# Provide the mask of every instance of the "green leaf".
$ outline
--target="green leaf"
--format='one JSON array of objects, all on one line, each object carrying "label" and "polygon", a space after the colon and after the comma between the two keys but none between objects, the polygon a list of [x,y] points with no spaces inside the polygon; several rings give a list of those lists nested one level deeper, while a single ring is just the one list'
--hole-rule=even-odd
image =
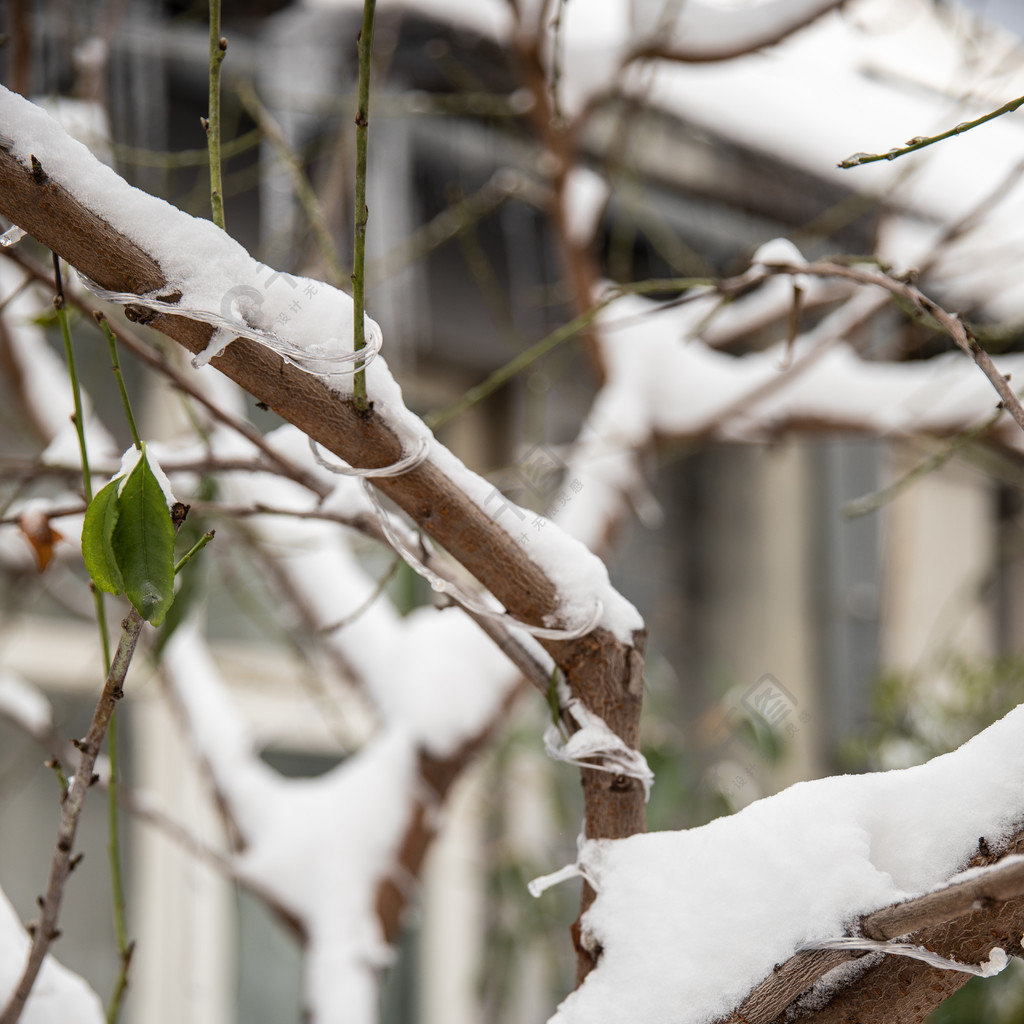
[{"label": "green leaf", "polygon": [[124,582],[112,544],[112,536],[119,517],[119,505],[117,491],[123,478],[118,477],[106,485],[94,496],[85,513],[81,542],[86,568],[96,586],[107,593],[120,594],[124,589]]},{"label": "green leaf", "polygon": [[118,498],[119,514],[112,536],[113,550],[124,580],[124,590],[132,604],[143,618],[156,626],[162,622],[174,599],[174,551],[175,531],[164,494],[150,466],[143,446],[143,454],[125,482]]}]

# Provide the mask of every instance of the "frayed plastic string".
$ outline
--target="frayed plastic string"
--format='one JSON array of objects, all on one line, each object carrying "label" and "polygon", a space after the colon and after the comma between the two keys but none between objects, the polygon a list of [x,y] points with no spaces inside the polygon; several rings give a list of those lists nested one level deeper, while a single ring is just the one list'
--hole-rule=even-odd
[{"label": "frayed plastic string", "polygon": [[184,317],[211,325],[216,329],[206,349],[194,356],[192,362],[197,367],[204,365],[221,352],[235,337],[243,337],[269,348],[300,369],[316,373],[350,374],[364,368],[379,354],[382,344],[380,331],[372,321],[367,321],[367,345],[357,351],[323,353],[311,352],[294,346],[272,331],[255,327],[240,320],[226,317],[208,310],[194,309],[150,295],[116,292],[104,288],[79,272],[80,281],[100,299],[122,305],[137,305],[163,313]]},{"label": "frayed plastic string", "polygon": [[819,949],[860,950],[900,955],[920,960],[940,969],[957,971],[983,977],[991,977],[1001,972],[1008,965],[1008,956],[1001,947],[993,947],[987,960],[977,965],[962,963],[946,958],[925,948],[904,943],[879,941],[866,938],[847,937],[808,944],[800,947],[797,951],[807,951]]},{"label": "frayed plastic string", "polygon": [[550,888],[563,882],[576,877],[582,877],[596,894],[599,890],[597,881],[584,865],[583,851],[586,843],[585,832],[581,831],[577,837],[577,860],[554,872],[536,878],[527,883],[527,888],[531,895],[537,898]]},{"label": "frayed plastic string", "polygon": [[565,711],[574,718],[580,728],[567,738],[556,725],[549,726],[544,735],[546,753],[555,760],[583,768],[588,768],[637,779],[642,783],[647,802],[654,780],[654,775],[642,753],[631,748],[609,728],[602,718],[587,708],[575,697],[562,704]]},{"label": "frayed plastic string", "polygon": [[577,627],[569,628],[550,628],[531,625],[515,618],[506,611],[489,607],[463,589],[455,582],[439,575],[424,563],[395,528],[388,514],[381,504],[374,489],[365,477],[374,475],[373,471],[355,471],[352,475],[358,476],[383,532],[389,543],[414,571],[428,582],[435,592],[447,594],[458,604],[477,615],[497,621],[522,630],[539,639],[570,640],[583,636],[590,632],[599,622],[604,610],[602,602],[598,600],[589,619]]},{"label": "frayed plastic string", "polygon": [[28,233],[24,230],[15,224],[0,235],[0,248],[6,248],[11,247],[18,243]]}]

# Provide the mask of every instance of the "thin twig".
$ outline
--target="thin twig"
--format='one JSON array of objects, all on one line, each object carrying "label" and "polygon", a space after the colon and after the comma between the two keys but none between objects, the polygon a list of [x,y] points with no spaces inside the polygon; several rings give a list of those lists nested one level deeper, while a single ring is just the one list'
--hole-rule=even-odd
[{"label": "thin twig", "polygon": [[127,392],[117,350],[117,339],[106,318],[102,313],[94,312],[94,318],[107,339],[112,367],[122,402],[123,409],[127,420],[135,448],[141,450],[142,444]]},{"label": "thin twig", "polygon": [[[160,352],[156,351],[122,325],[116,329],[110,328],[118,341],[138,358],[165,377],[179,390],[203,406],[215,419],[244,437],[269,460],[274,470],[295,481],[321,497],[327,496],[331,488],[323,483],[313,474],[308,472],[277,452],[251,424],[226,412],[195,386],[189,378],[176,370]],[[15,250],[3,250],[2,254],[32,274],[38,280],[48,283],[50,279],[39,264]],[[75,294],[70,292],[66,299],[88,316],[94,315],[94,307]],[[47,471],[47,467],[40,467],[40,471]]]},{"label": "thin twig", "polygon": [[83,485],[86,501],[91,501],[93,495],[88,454],[85,435],[83,406],[80,383],[77,371],[67,315],[59,256],[52,254],[56,294],[53,300],[64,346],[66,360],[71,381],[74,407],[74,421],[79,444]]},{"label": "thin twig", "polygon": [[932,319],[946,332],[963,352],[972,358],[992,384],[1006,408],[1024,431],[1024,408],[1003,374],[999,372],[988,353],[980,347],[974,334],[958,315],[949,313],[915,287],[907,282],[883,273],[826,261],[798,266],[775,265],[765,269],[770,274],[779,274],[842,277],[862,284],[877,286],[906,301],[919,313]]},{"label": "thin twig", "polygon": [[108,854],[111,882],[111,894],[116,938],[119,957],[119,969],[107,1008],[107,1024],[114,1024],[118,1018],[128,986],[128,977],[135,942],[128,939],[123,874],[120,847],[120,762],[118,732],[118,716],[115,708],[110,717],[107,740],[110,775],[108,789]]},{"label": "thin twig", "polygon": [[[158,151],[133,147],[120,143],[110,142],[114,157],[120,162],[142,167],[154,167],[168,170],[196,166],[209,165],[210,157],[209,143],[206,148],[174,151]],[[262,140],[264,134],[259,126],[227,142],[221,141],[220,148],[221,162],[243,153],[258,146]]]},{"label": "thin twig", "polygon": [[[359,74],[358,79],[358,105],[355,119],[356,129],[356,156],[353,266],[352,278],[353,292],[353,327],[354,351],[361,351],[365,346],[364,326],[365,286],[365,240],[368,211],[366,203],[366,175],[368,140],[370,77],[375,0],[364,0],[363,17],[358,43]],[[353,394],[356,406],[361,412],[367,409],[365,368],[359,363],[353,378]]]},{"label": "thin twig", "polygon": [[215,531],[211,530],[202,535],[185,555],[174,564],[174,574],[178,575],[181,571],[191,560],[196,555],[215,537]]},{"label": "thin twig", "polygon": [[427,255],[439,246],[462,233],[496,209],[509,198],[524,190],[526,186],[522,180],[498,172],[481,188],[451,204],[382,256],[368,262],[365,275],[369,282],[379,281],[404,269]]},{"label": "thin twig", "polygon": [[327,215],[314,190],[300,160],[281,127],[260,100],[252,86],[244,82],[237,88],[237,95],[244,108],[257,123],[261,132],[270,143],[289,176],[295,194],[311,228],[317,247],[331,274],[331,284],[339,287],[346,275],[329,227]]},{"label": "thin twig", "polygon": [[486,398],[522,371],[566,341],[588,328],[606,307],[628,294],[649,294],[715,286],[712,279],[696,278],[654,280],[619,286],[594,305],[525,350],[502,367],[492,373],[482,382],[469,390],[448,409],[425,416],[424,420],[431,429],[435,430],[446,424]]},{"label": "thin twig", "polygon": [[948,130],[933,136],[918,136],[911,139],[903,146],[891,149],[884,153],[871,154],[861,152],[855,154],[837,163],[840,168],[847,169],[879,161],[889,161],[961,134],[1002,115],[1016,111],[1024,102],[1023,95],[982,116],[973,120],[960,123]]},{"label": "thin twig", "polygon": [[325,635],[331,634],[344,629],[351,625],[370,609],[383,594],[402,562],[400,556],[394,555],[386,571],[380,576],[372,590],[356,609],[337,620],[317,629],[318,633]]},{"label": "thin twig", "polygon": [[84,739],[76,744],[82,757],[61,809],[61,819],[46,891],[42,898],[40,920],[32,929],[32,942],[27,963],[17,986],[0,1016],[0,1024],[14,1024],[18,1021],[51,945],[60,934],[57,928],[57,921],[66,883],[72,868],[72,853],[78,825],[88,790],[95,781],[94,768],[112,714],[123,693],[123,684],[145,621],[133,607],[122,624],[122,634],[88,731]]},{"label": "thin twig", "polygon": [[220,89],[221,65],[226,54],[227,39],[220,35],[221,13],[221,0],[209,0],[209,100],[208,117],[204,124],[207,134],[209,158],[211,211],[212,220],[218,227],[225,229],[221,159],[221,128]]},{"label": "thin twig", "polygon": [[842,514],[847,518],[857,518],[877,510],[890,502],[919,479],[939,469],[965,447],[975,441],[994,427],[1004,411],[1000,408],[983,421],[958,435],[940,449],[918,463],[896,480],[884,487],[847,503],[842,506]]}]

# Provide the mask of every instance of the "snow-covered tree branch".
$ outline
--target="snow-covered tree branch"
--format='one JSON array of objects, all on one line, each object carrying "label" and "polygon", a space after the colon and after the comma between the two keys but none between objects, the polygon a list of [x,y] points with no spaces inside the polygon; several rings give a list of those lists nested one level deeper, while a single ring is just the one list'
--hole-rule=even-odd
[{"label": "snow-covered tree branch", "polygon": [[[68,425],[60,375],[29,289],[51,280],[41,259],[14,249],[20,229],[75,269],[64,303],[88,315],[101,303],[122,346],[186,399],[191,426],[161,429],[146,449],[193,511],[251,559],[280,631],[352,714],[332,738],[332,766],[316,777],[288,778],[271,765],[264,739],[225,680],[202,589],[180,581],[170,626],[152,638],[131,615],[126,622],[156,656],[160,686],[220,813],[226,850],[160,814],[149,819],[189,842],[290,930],[302,949],[303,1007],[312,1020],[378,1021],[382,988],[451,799],[530,683],[549,758],[581,768],[583,808],[575,861],[544,865],[532,893],[578,875],[583,907],[571,933],[578,985],[553,1012],[553,1024],[664,1020],[677,1024],[767,1024],[781,1019],[919,1021],[971,976],[989,977],[1024,952],[1020,706],[957,750],[911,769],[803,782],[696,828],[644,832],[652,775],[639,744],[647,626],[609,562],[636,519],[658,521],[657,492],[678,452],[842,434],[900,447],[924,439],[941,446],[936,460],[893,485],[907,486],[959,452],[998,454],[1006,478],[1019,471],[1024,412],[1016,393],[1022,355],[1011,325],[1023,317],[1014,226],[1021,201],[1008,118],[971,133],[982,153],[968,181],[936,145],[910,170],[869,169],[865,195],[839,195],[833,174],[849,130],[889,132],[897,116],[948,123],[946,107],[924,101],[927,59],[904,70],[918,89],[908,101],[844,35],[867,6],[822,0],[772,0],[749,8],[706,0],[658,9],[623,3],[407,3],[382,13],[382,104],[401,125],[371,173],[368,225],[338,215],[346,140],[318,150],[315,126],[336,116],[338,26],[363,4],[341,0],[330,13],[295,4],[274,25],[305,72],[301,90],[283,62],[263,60],[246,109],[263,111],[261,215],[300,250],[306,240],[275,173],[301,191],[321,249],[350,230],[375,230],[373,183],[408,167],[413,136],[425,151],[421,202],[388,212],[423,247],[458,244],[497,330],[462,315],[474,300],[429,274],[414,279],[404,254],[379,306],[410,333],[363,320],[368,352],[352,352],[353,300],[322,281],[264,265],[223,231],[128,183],[30,101],[0,90],[0,214],[15,226],[1,241],[0,362],[36,455],[0,461],[13,486],[0,557],[18,581],[38,576],[54,604],[89,613],[78,535],[86,507],[70,467],[90,448],[97,477],[115,478],[120,451],[97,391]],[[557,350],[575,398],[544,408],[554,426],[529,465],[477,473],[414,412],[451,401],[497,359],[473,350],[459,391],[404,397],[388,364],[422,343],[413,309],[429,309],[437,349],[465,331],[481,351],[500,333],[519,355],[449,409],[475,409],[518,373],[540,395]],[[64,820],[32,945],[4,915],[0,943],[26,974],[0,973],[3,1022],[45,1020],[48,998],[96,1019],[96,999],[45,959],[75,851],[75,822]],[[407,128],[430,102],[515,125],[499,137],[500,167],[439,186],[429,170],[454,134]],[[842,257],[797,216],[770,235],[762,185],[783,206],[820,187],[839,220],[856,204],[854,239],[875,256]],[[764,654],[766,689],[739,698],[755,740],[777,757],[786,716],[824,714],[804,690],[792,695]],[[0,676],[0,713],[48,747],[67,749],[34,698]],[[686,694],[695,774],[739,685],[707,703]],[[56,772],[75,815],[91,782],[103,733],[91,730],[71,781]],[[401,608],[385,595],[398,556],[416,572],[433,605]],[[789,537],[809,528],[804,491],[765,503]],[[722,588],[726,603],[743,604],[744,537],[737,531]],[[394,55],[412,51],[442,83],[429,95]],[[876,593],[849,586],[842,613],[868,620]],[[669,194],[698,227],[683,242],[664,213]],[[812,102],[825,67],[838,85],[827,115]],[[359,544],[388,547],[389,567],[368,572]],[[285,423],[256,428],[244,396]],[[899,334],[916,332],[927,357],[906,359]],[[363,408],[351,381],[365,361],[370,406]],[[696,637],[706,622],[693,613],[669,628]],[[724,643],[740,649],[748,623],[737,614]],[[538,417],[504,409],[502,429],[528,420],[532,440]],[[714,563],[704,536],[692,537],[691,561]],[[926,39],[941,50],[950,40],[937,14]],[[491,215],[508,219],[500,247],[487,237]],[[516,302],[506,302],[501,274],[521,279]],[[721,238],[744,235],[744,249],[723,255]],[[806,565],[771,579],[782,591]],[[982,89],[963,104],[993,109]],[[512,227],[512,198],[530,213]],[[789,79],[789,62],[819,78]],[[152,330],[178,343],[158,350]],[[989,342],[1002,329],[1010,351]]]}]

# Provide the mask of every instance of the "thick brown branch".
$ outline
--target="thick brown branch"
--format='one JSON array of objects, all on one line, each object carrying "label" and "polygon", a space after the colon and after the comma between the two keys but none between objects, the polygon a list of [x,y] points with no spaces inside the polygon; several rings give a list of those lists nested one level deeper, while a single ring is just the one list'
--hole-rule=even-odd
[{"label": "thick brown branch", "polygon": [[[881,942],[908,935],[913,945],[925,947],[959,963],[976,964],[987,960],[996,945],[1010,955],[1022,956],[1021,937],[1024,932],[1024,859],[1014,857],[947,887],[868,914],[860,920],[860,933]],[[861,1020],[919,1021],[970,978],[968,973],[940,969],[893,954],[870,966],[822,1007],[807,1016],[817,1024],[846,1024]],[[854,950],[809,950],[796,954],[755,988],[729,1020],[730,1024],[770,1024],[815,983],[836,967],[865,954]]]},{"label": "thick brown branch", "polygon": [[[516,619],[543,626],[559,622],[559,594],[543,567],[437,464],[428,460],[402,476],[381,479],[378,487],[497,597]],[[118,232],[46,175],[45,167],[24,168],[8,151],[0,149],[0,213],[19,225],[103,287],[117,292],[161,292],[168,283],[154,258]],[[362,413],[318,378],[299,369],[254,341],[238,338],[212,364],[271,409],[351,465],[373,468],[392,464],[402,455],[402,445],[383,418],[372,409]],[[607,629],[599,628],[579,639],[543,642],[565,674],[573,692],[631,746],[636,746],[642,689],[642,631],[625,644]],[[586,770],[583,779],[588,837],[622,837],[644,829],[644,793],[639,781]],[[196,354],[203,350],[211,337],[211,326],[187,318],[142,310],[146,322]]]},{"label": "thick brown branch", "polygon": [[1024,894],[1024,859],[1016,857],[983,870],[980,874],[935,892],[928,893],[916,899],[884,908],[865,917],[860,924],[863,934],[873,939],[886,940],[952,921],[959,917],[973,912],[983,906],[1004,902]]}]

